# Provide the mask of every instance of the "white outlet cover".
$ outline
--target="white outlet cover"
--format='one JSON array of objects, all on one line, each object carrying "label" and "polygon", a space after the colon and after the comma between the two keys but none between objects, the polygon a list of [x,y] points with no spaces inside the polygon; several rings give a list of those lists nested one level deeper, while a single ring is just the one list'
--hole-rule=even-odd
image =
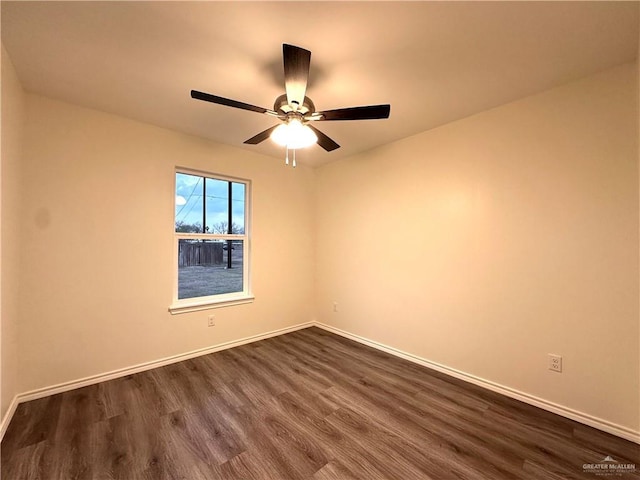
[{"label": "white outlet cover", "polygon": [[548,354],[549,363],[548,366],[549,370],[560,373],[562,372],[562,356],[553,354]]}]

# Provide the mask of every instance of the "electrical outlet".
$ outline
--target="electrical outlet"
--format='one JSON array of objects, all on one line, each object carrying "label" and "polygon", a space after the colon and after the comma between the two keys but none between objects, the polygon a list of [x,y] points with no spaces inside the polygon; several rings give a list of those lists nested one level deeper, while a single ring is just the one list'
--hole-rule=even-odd
[{"label": "electrical outlet", "polygon": [[338,306],[337,302],[333,302],[333,312],[338,312]]},{"label": "electrical outlet", "polygon": [[562,372],[562,356],[553,354],[548,354],[549,365],[548,366],[549,370],[551,370],[560,373]]},{"label": "electrical outlet", "polygon": [[215,315],[209,315],[208,318],[208,326],[211,327],[215,326]]}]

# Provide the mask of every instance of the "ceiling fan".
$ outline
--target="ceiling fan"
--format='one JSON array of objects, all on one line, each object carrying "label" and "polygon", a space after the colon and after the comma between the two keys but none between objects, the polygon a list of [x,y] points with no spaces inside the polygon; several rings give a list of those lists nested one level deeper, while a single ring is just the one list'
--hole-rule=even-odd
[{"label": "ceiling fan", "polygon": [[351,107],[317,112],[311,99],[305,96],[309,73],[311,52],[300,47],[283,44],[283,58],[286,93],[276,99],[272,110],[194,90],[190,91],[192,98],[213,103],[269,115],[277,118],[282,122],[246,140],[245,144],[258,144],[270,137],[277,143],[287,148],[287,164],[289,148],[293,150],[295,167],[295,150],[317,143],[328,152],[333,151],[341,146],[311,124],[316,121],[360,120],[371,119],[384,119],[390,116],[390,104]]}]

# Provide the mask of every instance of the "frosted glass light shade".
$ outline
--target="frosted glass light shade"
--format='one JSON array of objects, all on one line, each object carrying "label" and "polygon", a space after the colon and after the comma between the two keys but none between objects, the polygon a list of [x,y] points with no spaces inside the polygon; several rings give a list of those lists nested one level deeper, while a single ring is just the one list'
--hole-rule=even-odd
[{"label": "frosted glass light shade", "polygon": [[308,126],[304,125],[297,119],[293,119],[289,123],[280,125],[271,133],[271,139],[279,145],[294,149],[305,148],[317,142],[317,135]]}]

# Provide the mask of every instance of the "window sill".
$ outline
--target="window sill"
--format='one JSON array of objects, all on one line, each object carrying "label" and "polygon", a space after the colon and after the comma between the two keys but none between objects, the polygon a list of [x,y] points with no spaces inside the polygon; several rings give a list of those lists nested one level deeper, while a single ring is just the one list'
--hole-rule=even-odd
[{"label": "window sill", "polygon": [[237,305],[251,303],[254,301],[255,297],[251,295],[242,295],[224,299],[214,300],[183,302],[173,304],[168,308],[169,312],[173,315],[211,309],[220,308]]}]

